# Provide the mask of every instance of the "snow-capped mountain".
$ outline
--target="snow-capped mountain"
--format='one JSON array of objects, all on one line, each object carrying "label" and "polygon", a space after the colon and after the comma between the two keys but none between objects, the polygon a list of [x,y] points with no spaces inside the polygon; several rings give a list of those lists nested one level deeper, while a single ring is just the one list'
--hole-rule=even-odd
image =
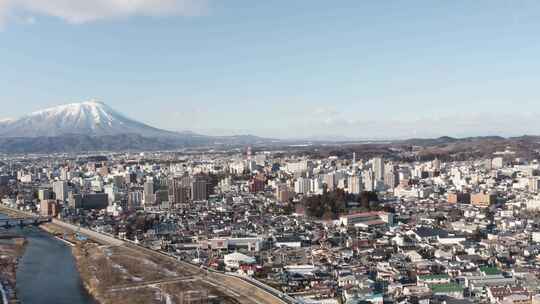
[{"label": "snow-capped mountain", "polygon": [[133,134],[148,137],[175,137],[181,134],[155,128],[129,118],[111,108],[104,103],[92,100],[86,102],[69,104],[46,109],[35,112],[17,119],[0,119],[0,137],[54,137],[66,135],[109,136],[124,134]]},{"label": "snow-capped mountain", "polygon": [[243,145],[256,143],[267,140],[258,137],[246,135],[232,136],[220,136],[216,137],[196,134],[192,132],[173,132],[155,128],[127,117],[111,108],[104,103],[92,100],[87,102],[68,104],[35,112],[17,119],[0,119],[0,153],[40,153],[136,150],[140,151],[161,150],[173,150],[181,148],[199,146],[228,145]]}]

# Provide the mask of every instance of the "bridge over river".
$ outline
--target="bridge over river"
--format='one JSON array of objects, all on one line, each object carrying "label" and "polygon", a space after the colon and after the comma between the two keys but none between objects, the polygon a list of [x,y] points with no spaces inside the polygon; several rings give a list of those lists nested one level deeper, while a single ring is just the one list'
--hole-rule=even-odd
[{"label": "bridge over river", "polygon": [[18,217],[14,218],[4,218],[0,219],[0,227],[9,228],[17,226],[36,226],[42,224],[42,223],[51,222],[52,219],[49,217]]}]

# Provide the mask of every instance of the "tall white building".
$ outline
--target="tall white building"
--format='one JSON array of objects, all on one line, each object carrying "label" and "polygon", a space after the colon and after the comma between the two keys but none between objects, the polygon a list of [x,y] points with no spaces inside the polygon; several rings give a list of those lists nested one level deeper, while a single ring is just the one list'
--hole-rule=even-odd
[{"label": "tall white building", "polygon": [[324,177],[323,183],[326,184],[328,191],[332,191],[335,189],[336,183],[336,177],[334,173],[327,173],[329,174],[325,174]]},{"label": "tall white building", "polygon": [[295,193],[300,194],[306,194],[310,192],[310,181],[309,179],[300,177],[296,180],[294,185]]},{"label": "tall white building", "polygon": [[367,191],[374,191],[375,189],[375,180],[374,173],[372,170],[368,170],[363,172],[362,180],[363,180],[364,189]]},{"label": "tall white building", "polygon": [[314,179],[310,179],[310,189],[312,193],[321,194],[322,194],[323,186],[323,185],[320,179],[318,178],[312,178]]},{"label": "tall white building", "polygon": [[348,177],[348,181],[347,184],[348,188],[348,192],[352,194],[359,194],[361,193],[363,189],[362,180],[361,176],[357,175],[353,175]]}]

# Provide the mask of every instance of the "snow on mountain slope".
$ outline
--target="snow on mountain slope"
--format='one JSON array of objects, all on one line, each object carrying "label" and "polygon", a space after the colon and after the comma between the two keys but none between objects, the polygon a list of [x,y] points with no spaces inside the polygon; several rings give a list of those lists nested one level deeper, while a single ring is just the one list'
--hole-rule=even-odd
[{"label": "snow on mountain slope", "polygon": [[69,104],[38,111],[17,119],[0,120],[0,137],[41,137],[45,136],[50,137],[74,134],[97,136],[129,134],[135,134],[148,137],[173,137],[179,135],[177,133],[161,130],[133,120],[112,109],[104,103],[92,100],[86,102]]}]

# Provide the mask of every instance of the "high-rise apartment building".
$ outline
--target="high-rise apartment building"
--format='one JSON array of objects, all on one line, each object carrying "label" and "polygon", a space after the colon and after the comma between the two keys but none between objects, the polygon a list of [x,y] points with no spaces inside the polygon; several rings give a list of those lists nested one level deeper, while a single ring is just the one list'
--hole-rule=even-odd
[{"label": "high-rise apartment building", "polygon": [[182,176],[178,176],[173,178],[169,180],[169,200],[173,205],[184,204],[189,203],[192,198],[191,188],[192,178],[188,175],[184,175]]},{"label": "high-rise apartment building", "polygon": [[362,180],[361,176],[357,175],[353,175],[348,177],[347,186],[348,192],[352,194],[359,194],[363,191],[363,187]]},{"label": "high-rise apartment building", "polygon": [[206,179],[198,177],[194,179],[191,183],[191,197],[192,201],[203,201],[208,199],[207,184],[208,184],[206,180]]},{"label": "high-rise apartment building", "polygon": [[306,194],[310,192],[310,180],[307,178],[299,177],[295,182],[294,189],[296,194]]},{"label": "high-rise apartment building", "polygon": [[376,181],[384,181],[384,171],[385,173],[384,166],[384,161],[382,158],[378,157],[372,159],[372,166],[374,174],[374,177]]},{"label": "high-rise apartment building", "polygon": [[151,180],[147,180],[144,184],[144,188],[143,197],[144,205],[152,205],[154,202],[155,197],[154,196],[154,182]]},{"label": "high-rise apartment building", "polygon": [[64,201],[67,199],[68,189],[68,185],[66,181],[55,181],[53,184],[53,191],[55,195],[56,200],[63,201]]},{"label": "high-rise apartment building", "polygon": [[375,189],[376,182],[375,178],[374,173],[372,170],[368,170],[363,172],[362,181],[363,179],[364,189],[367,191],[374,191]]}]

